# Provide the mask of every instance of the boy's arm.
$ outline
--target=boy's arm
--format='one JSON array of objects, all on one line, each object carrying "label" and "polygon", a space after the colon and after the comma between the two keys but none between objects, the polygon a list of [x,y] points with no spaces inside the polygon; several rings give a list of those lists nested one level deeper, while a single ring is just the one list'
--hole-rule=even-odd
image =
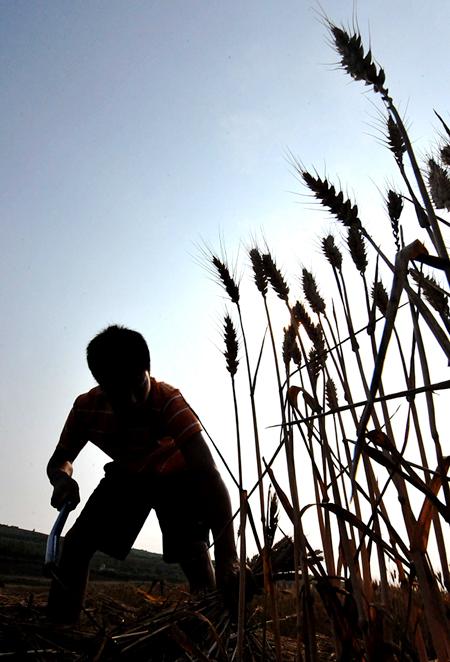
[{"label": "boy's arm", "polygon": [[[208,446],[201,433],[197,432],[181,446],[181,451],[190,470],[197,474],[199,487],[201,491],[202,503],[205,509],[205,513],[214,538],[215,546],[215,554],[216,576],[218,587],[236,594],[239,572],[239,562],[236,550],[232,518],[232,508],[228,491],[216,466]],[[253,576],[249,576],[249,584],[252,584]],[[251,575],[249,568],[247,573]]]},{"label": "boy's arm", "polygon": [[65,502],[70,501],[74,509],[80,501],[79,490],[78,484],[72,477],[73,469],[72,464],[75,458],[73,454],[58,445],[50,459],[47,466],[47,474],[51,484],[54,488],[51,500],[51,505],[60,511]]}]

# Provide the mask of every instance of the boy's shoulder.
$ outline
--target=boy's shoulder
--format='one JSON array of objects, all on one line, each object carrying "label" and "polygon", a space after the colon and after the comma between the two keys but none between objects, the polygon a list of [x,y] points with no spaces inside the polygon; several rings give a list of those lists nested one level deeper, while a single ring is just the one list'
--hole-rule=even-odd
[{"label": "boy's shoulder", "polygon": [[[151,403],[151,409],[158,411],[163,409],[175,399],[183,399],[179,389],[168,383],[151,377],[151,389],[150,393]],[[106,396],[100,386],[96,386],[87,392],[79,395],[76,399],[73,406],[74,410],[81,411],[101,411],[112,410]]]},{"label": "boy's shoulder", "polygon": [[152,400],[152,404],[154,408],[158,409],[165,406],[172,398],[180,395],[180,391],[175,387],[163,381],[159,381],[152,377],[151,378],[151,385],[150,396]]},{"label": "boy's shoulder", "polygon": [[166,382],[158,380],[152,376],[150,377],[151,383],[151,388],[158,392],[165,394],[169,394],[180,390]]},{"label": "boy's shoulder", "polygon": [[91,410],[101,408],[108,406],[108,402],[105,395],[100,386],[96,386],[87,392],[79,395],[76,399],[74,403],[74,409],[81,410]]}]

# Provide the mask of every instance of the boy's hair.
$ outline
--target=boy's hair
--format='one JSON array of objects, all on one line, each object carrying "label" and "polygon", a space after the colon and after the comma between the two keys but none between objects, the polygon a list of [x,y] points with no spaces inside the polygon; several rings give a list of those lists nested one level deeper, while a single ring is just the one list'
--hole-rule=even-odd
[{"label": "boy's hair", "polygon": [[146,341],[140,333],[120,325],[111,325],[100,332],[88,344],[86,353],[88,366],[97,382],[102,385],[112,380],[126,379],[137,375],[147,370],[150,371],[150,355]]}]

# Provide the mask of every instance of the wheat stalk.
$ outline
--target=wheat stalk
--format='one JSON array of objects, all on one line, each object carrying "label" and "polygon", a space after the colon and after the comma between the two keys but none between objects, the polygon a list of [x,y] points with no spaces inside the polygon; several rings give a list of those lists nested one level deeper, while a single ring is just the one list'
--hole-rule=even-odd
[{"label": "wheat stalk", "polygon": [[388,114],[386,122],[387,132],[387,143],[390,150],[393,154],[398,166],[403,167],[403,156],[407,150],[402,134],[397,124],[393,118],[391,113]]},{"label": "wheat stalk", "polygon": [[312,310],[317,314],[324,314],[326,306],[323,298],[319,293],[316,281],[313,275],[306,268],[302,268],[302,285],[305,296]]},{"label": "wheat stalk", "polygon": [[288,303],[289,287],[280,269],[276,266],[276,264],[270,253],[265,253],[262,257],[265,273],[278,297]]},{"label": "wheat stalk", "polygon": [[342,254],[338,247],[336,246],[334,236],[330,234],[326,237],[322,239],[321,246],[322,244],[322,250],[325,256],[333,268],[333,269],[342,270]]},{"label": "wheat stalk", "polygon": [[445,209],[450,210],[450,178],[445,169],[430,158],[428,161],[428,179],[429,187],[433,202],[437,209]]},{"label": "wheat stalk", "polygon": [[226,363],[227,369],[231,376],[234,377],[236,373],[239,362],[238,357],[237,359],[239,346],[237,337],[237,333],[233,323],[229,315],[226,313],[224,320],[224,336],[225,348],[224,355],[226,359]]},{"label": "wheat stalk", "polygon": [[403,210],[403,199],[401,195],[389,188],[386,203],[388,213],[390,220],[396,247],[398,252],[400,249],[400,243],[399,220]]},{"label": "wheat stalk", "polygon": [[334,44],[335,49],[341,58],[340,65],[354,80],[366,82],[364,84],[373,86],[374,91],[386,93],[384,88],[385,78],[385,74],[383,68],[377,68],[372,58],[372,54],[370,48],[365,54],[361,36],[357,33],[349,35],[347,31],[328,21],[328,28],[331,34]]},{"label": "wheat stalk", "polygon": [[352,226],[348,229],[347,242],[350,254],[356,267],[361,274],[365,273],[368,263],[366,250],[361,232],[359,228],[355,226]]}]

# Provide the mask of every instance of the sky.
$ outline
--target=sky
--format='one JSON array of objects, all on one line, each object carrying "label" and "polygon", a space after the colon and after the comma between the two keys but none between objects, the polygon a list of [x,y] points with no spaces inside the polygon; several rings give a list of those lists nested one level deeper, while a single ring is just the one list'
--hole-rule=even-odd
[{"label": "sky", "polygon": [[[3,249],[0,330],[0,408],[2,442],[0,448],[0,522],[48,533],[57,514],[49,504],[51,489],[44,471],[75,397],[95,385],[84,360],[86,343],[109,323],[120,323],[142,332],[150,346],[153,376],[180,388],[236,472],[236,448],[231,393],[221,354],[220,322],[227,302],[202,265],[201,247],[224,245],[231,263],[245,264],[244,243],[264,236],[283,268],[298,270],[299,263],[319,274],[324,262],[317,251],[318,235],[331,226],[331,219],[311,202],[306,190],[294,177],[286,155],[295,154],[307,168],[328,174],[356,199],[367,226],[382,240],[391,233],[379,190],[397,173],[379,132],[379,100],[361,84],[353,83],[336,66],[337,57],[328,43],[323,13],[336,23],[351,24],[356,15],[364,40],[386,72],[387,84],[407,122],[421,157],[436,140],[437,121],[432,109],[449,118],[448,30],[450,5],[442,0],[428,4],[417,0],[335,0],[319,4],[289,0],[202,1],[198,0],[45,0],[0,0],[1,169],[0,174],[1,245]],[[76,461],[75,472],[84,502],[101,477],[105,456],[90,445]],[[136,546],[158,552],[162,548],[157,524],[151,519],[139,537]],[[248,325],[259,323],[259,308],[251,294],[245,307]],[[256,330],[255,355],[263,331]],[[243,275],[243,289],[250,287],[248,275]],[[227,479],[236,506],[237,492]],[[265,425],[279,422],[262,415]],[[238,393],[246,398],[245,381]],[[418,236],[414,225],[409,238]]]}]

